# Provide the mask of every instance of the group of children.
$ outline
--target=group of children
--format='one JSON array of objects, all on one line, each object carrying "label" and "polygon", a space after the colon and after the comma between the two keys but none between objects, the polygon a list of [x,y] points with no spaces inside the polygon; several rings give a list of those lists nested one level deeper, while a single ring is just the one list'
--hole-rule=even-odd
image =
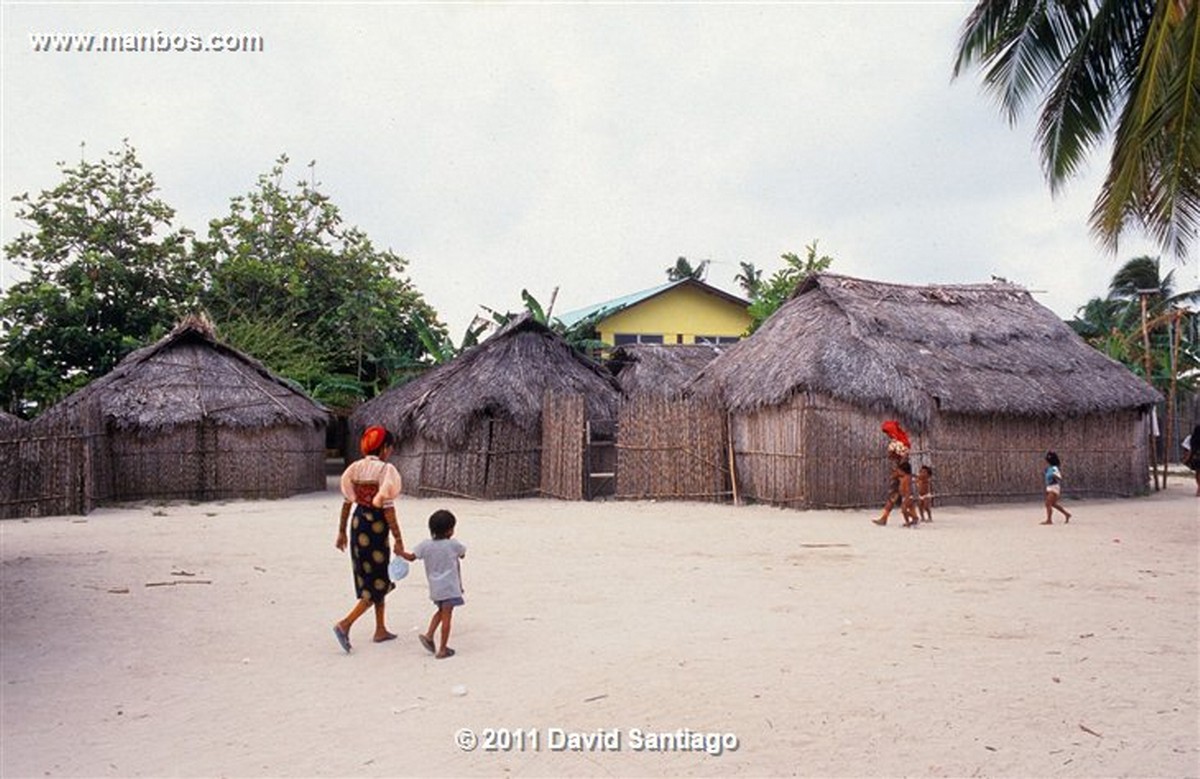
[{"label": "group of children", "polygon": [[932,486],[933,468],[927,464],[920,466],[917,474],[913,474],[911,463],[906,459],[892,458],[891,484],[888,497],[881,516],[872,522],[878,525],[886,525],[891,512],[898,503],[904,518],[903,527],[917,528],[919,522],[932,522]]},{"label": "group of children", "polygon": [[[896,420],[888,420],[881,424],[881,431],[888,436],[887,457],[892,469],[889,493],[880,517],[872,521],[878,525],[886,525],[891,511],[898,504],[901,508],[905,527],[915,528],[922,522],[932,522],[932,484],[933,468],[927,464],[921,466],[915,477],[909,459],[911,440]],[[1060,503],[1062,478],[1061,461],[1056,452],[1050,450],[1045,456],[1046,468],[1044,472],[1046,519],[1040,524],[1051,525],[1054,510],[1064,515],[1064,523],[1069,523],[1071,515]],[[1198,485],[1200,485],[1200,471],[1198,471]],[[1196,434],[1200,437],[1200,425]]]},{"label": "group of children", "polygon": [[[916,528],[919,522],[932,522],[932,466],[922,465],[915,477],[909,459],[891,456],[892,471],[890,492],[881,516],[873,521],[876,525],[886,525],[890,513],[896,505],[900,505],[905,527]],[[1063,478],[1060,459],[1056,452],[1050,451],[1045,456],[1044,482],[1045,486],[1044,499],[1046,518],[1041,524],[1046,525],[1053,524],[1053,514],[1056,510],[1064,516],[1064,523],[1069,523],[1072,514],[1061,505],[1061,487]]]}]

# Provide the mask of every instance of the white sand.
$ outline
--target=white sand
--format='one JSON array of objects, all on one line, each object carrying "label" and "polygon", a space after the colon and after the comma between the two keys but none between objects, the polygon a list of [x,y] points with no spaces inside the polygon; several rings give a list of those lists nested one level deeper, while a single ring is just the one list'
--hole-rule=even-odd
[{"label": "white sand", "polygon": [[[455,613],[454,658],[434,661],[414,637],[432,613],[420,564],[388,600],[393,643],[372,644],[370,614],[356,625],[349,657],[337,647],[330,627],[352,604],[349,562],[333,548],[339,498],[332,491],[279,501],[102,509],[90,516],[0,522],[2,549],[2,777],[104,776],[673,775],[934,776],[1197,776],[1200,772],[1197,552],[1200,502],[1178,476],[1167,492],[1133,500],[1067,501],[1076,516],[1069,526],[1040,527],[1040,504],[937,509],[934,523],[915,531],[869,524],[874,512],[804,512],[707,504],[400,501],[409,546],[426,536],[425,519],[436,506],[454,510],[469,553],[464,565],[467,605]],[[718,756],[699,751],[636,749],[634,729],[656,733],[684,729],[736,738],[739,747]],[[524,749],[462,751],[454,735],[462,728],[525,730]],[[619,735],[620,750],[554,750],[548,742],[553,730]]]}]

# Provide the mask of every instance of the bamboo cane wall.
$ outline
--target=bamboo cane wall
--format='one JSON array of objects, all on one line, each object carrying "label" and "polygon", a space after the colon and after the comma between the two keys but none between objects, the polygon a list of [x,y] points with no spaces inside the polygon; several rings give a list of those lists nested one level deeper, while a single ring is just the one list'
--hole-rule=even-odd
[{"label": "bamboo cane wall", "polygon": [[244,498],[275,498],[324,489],[324,429],[308,426],[279,427],[266,430],[187,425],[159,432],[108,430],[95,404],[83,404],[0,435],[0,471],[6,475],[0,482],[0,517],[88,514],[96,504],[119,501],[156,500],[210,500]]},{"label": "bamboo cane wall", "polygon": [[1124,497],[1146,494],[1149,488],[1148,417],[1134,409],[1110,414],[1065,418],[962,417],[949,415],[935,419],[929,434],[933,450],[929,454],[935,469],[935,492],[956,503],[969,503],[1040,499],[1043,493],[1044,454],[1049,450],[1056,451],[1062,461],[1064,497]]},{"label": "bamboo cane wall", "polygon": [[[1043,456],[1049,448],[1060,453],[1067,476],[1064,495],[1077,497],[1128,496],[1146,493],[1149,467],[1144,414],[1133,410],[1111,414],[1059,419],[1038,419],[996,416],[938,416],[927,431],[909,431],[913,446],[910,458],[914,471],[924,464],[933,466],[935,501],[959,504],[1036,499],[1042,495]],[[887,413],[868,412],[828,397],[799,394],[783,405],[733,417],[731,422],[740,493],[746,499],[799,508],[846,508],[882,505],[887,495],[890,470],[886,457],[886,437],[878,430]]]},{"label": "bamboo cane wall", "polygon": [[112,431],[108,437],[108,455],[112,463],[111,500],[130,501],[149,499],[175,500],[276,499],[303,492],[323,490],[326,485],[324,470],[324,429],[308,426],[282,426],[271,428],[236,428],[206,424],[189,424],[158,431]]},{"label": "bamboo cane wall", "polygon": [[408,494],[425,497],[445,496],[487,499],[526,497],[537,495],[540,487],[541,429],[527,432],[509,420],[486,418],[475,423],[462,446],[453,448],[425,439],[415,442],[402,442],[400,454],[391,460],[401,468],[402,478],[409,475],[404,487]]},{"label": "bamboo cane wall", "polygon": [[639,395],[622,403],[619,413],[617,432],[616,497],[626,499],[651,499],[717,501],[728,499],[730,492],[726,451],[725,414],[717,407],[689,400],[669,400],[653,396]]},{"label": "bamboo cane wall", "polygon": [[541,477],[540,488],[544,496],[567,500],[582,500],[584,481],[584,432],[586,428],[586,416],[585,399],[581,394],[547,394],[543,404],[542,425]]},{"label": "bamboo cane wall", "polygon": [[85,413],[71,418],[58,419],[53,424],[46,422],[10,427],[0,432],[0,518],[51,516],[89,513],[95,505],[93,439],[87,432],[89,415]]}]

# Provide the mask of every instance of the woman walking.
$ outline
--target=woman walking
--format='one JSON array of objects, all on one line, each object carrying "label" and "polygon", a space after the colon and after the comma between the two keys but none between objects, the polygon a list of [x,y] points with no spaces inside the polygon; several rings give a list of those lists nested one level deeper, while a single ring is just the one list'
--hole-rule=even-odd
[{"label": "woman walking", "polygon": [[[341,509],[335,546],[341,552],[350,546],[356,602],[348,614],[334,626],[333,631],[341,648],[347,653],[351,652],[350,631],[355,621],[370,608],[374,608],[375,626],[373,641],[380,642],[396,639],[396,635],[387,630],[385,620],[385,597],[395,587],[388,575],[389,558],[388,533],[394,538],[393,551],[402,557],[406,554],[394,505],[402,487],[400,475],[394,466],[388,462],[395,442],[393,434],[381,426],[372,426],[365,431],[360,442],[360,448],[364,456],[347,467],[341,478],[341,489],[344,499]],[[350,525],[349,537],[347,533],[348,520]]]}]

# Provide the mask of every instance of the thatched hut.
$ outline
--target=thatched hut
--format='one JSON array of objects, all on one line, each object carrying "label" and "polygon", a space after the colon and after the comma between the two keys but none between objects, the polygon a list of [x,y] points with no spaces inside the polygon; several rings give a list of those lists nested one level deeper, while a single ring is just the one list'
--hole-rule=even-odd
[{"label": "thatched hut", "polygon": [[[392,459],[402,474],[406,495],[449,495],[486,498],[508,498],[558,493],[542,486],[543,410],[549,398],[578,398],[578,421],[551,420],[569,426],[565,433],[573,452],[582,449],[585,420],[614,420],[621,390],[608,372],[572,348],[562,338],[526,314],[514,320],[484,342],[414,380],[383,393],[359,407],[350,418],[351,442],[356,442],[367,425],[382,424],[398,436],[398,446]],[[577,493],[584,479],[582,463],[576,472],[568,474]]]},{"label": "thatched hut", "polygon": [[1024,289],[1007,283],[913,286],[882,283],[820,273],[802,282],[789,301],[750,338],[733,346],[701,372],[693,386],[698,395],[717,398],[731,414],[736,486],[744,497],[783,505],[843,507],[881,503],[887,478],[881,420],[897,417],[914,435],[913,466],[928,463],[935,469],[935,494],[945,501],[977,502],[1031,498],[1041,494],[1042,455],[1051,448],[1063,456],[1067,495],[1138,495],[1148,489],[1148,427],[1157,392],[1125,368],[1093,349]]},{"label": "thatched hut", "polygon": [[681,396],[689,384],[704,367],[721,353],[722,347],[713,345],[695,344],[662,345],[652,344],[631,344],[617,347],[612,350],[607,365],[627,396],[650,395],[669,399]]},{"label": "thatched hut", "polygon": [[293,384],[271,373],[261,363],[217,340],[210,322],[191,316],[160,341],[127,355],[110,373],[94,381],[45,412],[33,424],[50,436],[82,436],[88,443],[83,465],[95,502],[153,499],[209,500],[239,498],[276,498],[325,488],[324,445],[328,412]]}]

